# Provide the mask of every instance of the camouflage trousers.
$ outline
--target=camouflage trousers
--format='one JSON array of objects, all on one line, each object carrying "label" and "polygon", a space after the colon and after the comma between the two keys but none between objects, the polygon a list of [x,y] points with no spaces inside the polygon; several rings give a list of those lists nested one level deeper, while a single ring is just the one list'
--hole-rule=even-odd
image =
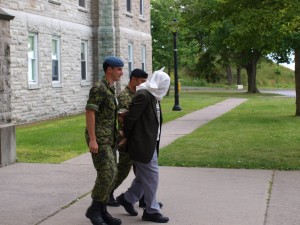
[{"label": "camouflage trousers", "polygon": [[91,196],[93,200],[102,202],[103,203],[107,203],[109,200],[109,196],[112,191],[114,188],[117,176],[117,166],[116,153],[116,149],[109,145],[101,145],[103,146],[99,146],[99,152],[97,153],[92,153],[92,158],[94,166],[97,172],[97,175],[94,187]]},{"label": "camouflage trousers", "polygon": [[119,155],[118,170],[117,177],[114,189],[117,189],[122,183],[126,178],[128,175],[133,164],[133,160],[131,160],[128,153],[127,152],[119,151]]}]

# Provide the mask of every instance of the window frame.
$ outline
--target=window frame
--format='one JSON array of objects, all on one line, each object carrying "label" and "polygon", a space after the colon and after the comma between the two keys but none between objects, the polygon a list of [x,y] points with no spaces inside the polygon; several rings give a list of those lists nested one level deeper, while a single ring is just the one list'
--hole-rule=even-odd
[{"label": "window frame", "polygon": [[133,62],[133,45],[132,43],[128,43],[128,71],[129,77],[134,67]]},{"label": "window frame", "polygon": [[[58,36],[52,36],[51,42],[52,50],[52,59],[51,57],[52,63],[52,71],[51,75],[52,83],[61,83],[61,38]],[[53,45],[53,41],[56,41],[57,45],[56,45],[57,65],[57,80],[54,80],[53,73]]]},{"label": "window frame", "polygon": [[[79,0],[78,2],[78,6],[84,8],[86,8],[86,1],[84,0]],[[82,3],[82,4],[81,5],[81,3]]]},{"label": "window frame", "polygon": [[126,11],[129,13],[131,13],[131,7],[132,9],[131,4],[131,0],[126,0]]},{"label": "window frame", "polygon": [[146,46],[144,45],[142,45],[142,68],[145,72],[146,70]]},{"label": "window frame", "polygon": [[140,0],[140,16],[144,17],[144,0]]},{"label": "window frame", "polygon": [[[81,72],[81,81],[87,81],[88,79],[88,72],[87,68],[88,62],[88,41],[86,40],[81,40],[80,49],[80,58],[81,66],[80,64]],[[84,46],[84,56],[85,56],[83,59],[82,55],[83,57],[82,53],[83,54],[82,50],[82,46]],[[83,70],[82,63],[85,62],[85,66],[84,70]],[[85,72],[85,78],[83,78],[83,71]]]},{"label": "window frame", "polygon": [[[28,34],[28,39],[27,44],[28,48],[27,49],[28,65],[27,80],[29,84],[38,84],[39,81],[38,76],[39,75],[38,71],[39,67],[38,65],[39,61],[38,50],[38,33],[30,32]],[[33,44],[32,51],[29,51],[29,45],[32,44]],[[33,42],[31,43],[29,43],[29,38],[33,38]],[[30,52],[33,52],[32,57],[30,56]],[[34,63],[31,61],[34,60]]]}]

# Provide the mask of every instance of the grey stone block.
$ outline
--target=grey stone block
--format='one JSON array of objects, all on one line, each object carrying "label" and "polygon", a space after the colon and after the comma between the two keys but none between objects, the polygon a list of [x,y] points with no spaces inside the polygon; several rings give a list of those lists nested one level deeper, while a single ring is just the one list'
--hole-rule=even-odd
[{"label": "grey stone block", "polygon": [[15,129],[15,125],[11,124],[0,124],[0,167],[8,165],[16,162],[16,142]]}]

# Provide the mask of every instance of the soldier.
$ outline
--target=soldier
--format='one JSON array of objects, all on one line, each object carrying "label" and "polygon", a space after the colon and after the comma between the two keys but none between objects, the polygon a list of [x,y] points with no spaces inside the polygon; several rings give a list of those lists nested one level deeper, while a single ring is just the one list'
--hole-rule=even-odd
[{"label": "soldier", "polygon": [[[144,70],[138,69],[134,69],[130,75],[130,79],[129,83],[122,92],[118,95],[119,108],[121,111],[128,110],[130,102],[136,91],[136,86],[140,85],[140,84],[145,82],[148,76],[148,75]],[[114,190],[118,188],[121,183],[125,180],[129,173],[132,165],[133,165],[133,160],[131,160],[127,152],[121,147],[119,149],[119,154],[118,173],[117,180],[115,185]],[[119,204],[115,199],[112,192],[110,196],[110,199],[107,205],[116,207],[120,205]],[[121,128],[119,125],[119,129]]]},{"label": "soldier", "polygon": [[87,210],[86,217],[89,218],[93,225],[119,225],[123,222],[117,218],[113,218],[107,211],[106,205],[109,200],[109,194],[113,189],[116,181],[117,173],[116,148],[116,140],[117,130],[116,126],[117,114],[117,100],[115,96],[115,90],[114,85],[115,81],[118,81],[123,74],[123,68],[124,64],[121,59],[112,56],[106,58],[103,64],[103,69],[105,73],[105,76],[91,88],[86,107],[86,140],[90,150],[93,162],[97,175],[94,187],[91,194],[92,200],[92,204]]}]

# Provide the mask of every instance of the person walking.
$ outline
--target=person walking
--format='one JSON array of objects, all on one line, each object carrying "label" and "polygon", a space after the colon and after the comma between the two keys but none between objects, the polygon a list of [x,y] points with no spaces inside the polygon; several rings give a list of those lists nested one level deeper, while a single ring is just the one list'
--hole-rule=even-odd
[{"label": "person walking", "polygon": [[134,209],[134,205],[144,194],[144,200],[146,204],[141,220],[159,223],[167,223],[169,218],[161,214],[159,204],[156,199],[156,193],[158,188],[159,178],[158,158],[159,152],[159,143],[161,131],[162,117],[160,102],[167,92],[170,84],[170,79],[168,75],[161,70],[154,72],[151,78],[137,87],[137,91],[130,104],[128,112],[125,115],[123,121],[123,134],[124,140],[121,142],[126,142],[126,149],[128,152],[131,159],[134,160],[135,172],[135,177],[131,185],[127,191],[116,198],[120,205],[121,205],[125,208],[126,212],[133,216],[137,216],[138,212]]},{"label": "person walking", "polygon": [[114,83],[119,80],[123,73],[123,69],[124,63],[119,57],[111,56],[106,58],[103,63],[104,77],[91,88],[86,106],[86,129],[85,133],[86,141],[92,156],[93,164],[97,173],[96,180],[91,194],[92,202],[91,206],[87,209],[86,216],[91,221],[93,225],[119,225],[123,223],[119,218],[114,218],[108,213],[106,204],[109,200],[109,195],[114,187],[117,175],[116,144],[117,126],[117,113],[118,105],[115,93]]},{"label": "person walking", "polygon": [[[148,75],[144,70],[136,68],[131,72],[130,76],[130,80],[128,84],[124,89],[118,96],[119,107],[119,111],[123,112],[128,110],[129,109],[129,105],[133,97],[136,92],[136,87],[145,82],[148,77]],[[116,183],[114,189],[110,195],[110,200],[109,198],[108,206],[117,207],[119,206],[119,203],[115,200],[114,195],[114,190],[116,190],[122,183],[125,180],[129,173],[133,164],[133,160],[130,159],[128,152],[125,151],[124,147],[118,147],[119,155],[118,169],[118,173]],[[119,121],[119,129],[123,128],[122,127],[122,123],[123,122]]]}]

